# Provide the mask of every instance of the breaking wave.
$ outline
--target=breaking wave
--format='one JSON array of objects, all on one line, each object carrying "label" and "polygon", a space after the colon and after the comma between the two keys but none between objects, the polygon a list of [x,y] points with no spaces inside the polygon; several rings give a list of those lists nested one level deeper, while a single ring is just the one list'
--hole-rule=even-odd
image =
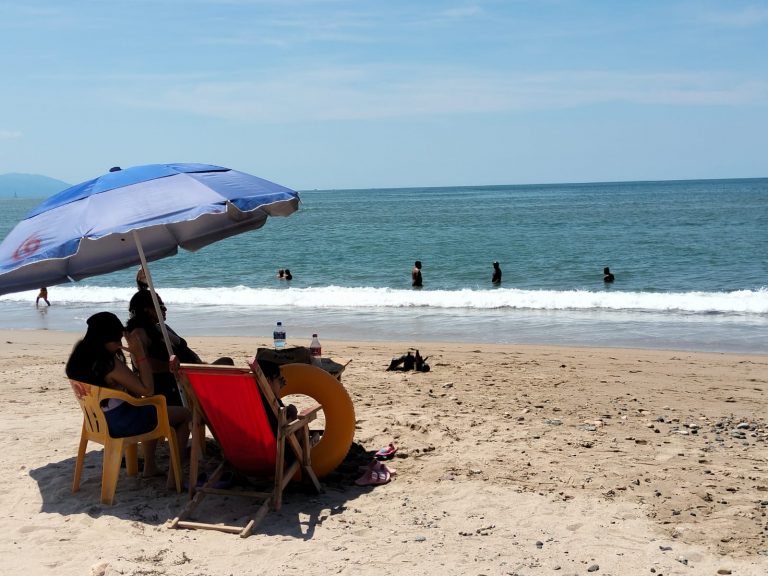
[{"label": "breaking wave", "polygon": [[[321,287],[269,289],[238,286],[215,288],[163,288],[158,291],[167,304],[189,307],[225,306],[318,308],[339,309],[372,308],[410,308],[485,310],[515,309],[528,310],[569,310],[664,311],[695,314],[768,314],[768,288],[727,292],[684,292],[674,293],[571,290],[573,291],[527,290],[504,288],[489,290],[410,290],[364,287],[355,288],[332,286]],[[86,304],[127,302],[135,291],[122,287],[103,287],[83,285],[69,286],[62,285],[50,288],[50,299],[60,304]],[[15,302],[34,301],[37,291],[29,291],[1,296],[0,301]]]}]

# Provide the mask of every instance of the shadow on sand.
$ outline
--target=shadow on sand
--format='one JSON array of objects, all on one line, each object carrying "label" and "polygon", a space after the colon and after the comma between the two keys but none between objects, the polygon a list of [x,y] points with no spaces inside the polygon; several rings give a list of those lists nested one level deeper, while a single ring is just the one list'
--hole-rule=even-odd
[{"label": "shadow on sand", "polygon": [[[99,503],[102,450],[92,450],[86,454],[80,489],[76,494],[70,491],[76,461],[73,457],[30,470],[30,476],[37,482],[42,498],[41,512],[66,515],[86,514],[94,518],[108,516],[159,527],[174,518],[188,501],[187,492],[178,493],[165,489],[166,477],[143,478],[126,476],[123,470],[118,483],[114,506],[106,506]],[[351,501],[371,490],[373,486],[357,486],[354,482],[360,475],[359,468],[368,464],[373,458],[375,452],[366,450],[357,443],[353,443],[345,459],[336,470],[321,480],[324,492],[318,495],[300,483],[291,483],[284,492],[281,511],[271,511],[257,529],[255,534],[287,536],[306,540],[312,538],[316,527],[329,517],[344,512]],[[207,497],[195,513],[201,521],[244,525],[257,509],[246,498],[234,496]],[[206,449],[205,470],[213,470],[220,461],[218,446],[211,440]],[[167,468],[167,450],[158,446],[158,466],[163,469]],[[248,481],[235,476],[233,492]],[[253,489],[253,485],[247,484],[247,489]]]}]

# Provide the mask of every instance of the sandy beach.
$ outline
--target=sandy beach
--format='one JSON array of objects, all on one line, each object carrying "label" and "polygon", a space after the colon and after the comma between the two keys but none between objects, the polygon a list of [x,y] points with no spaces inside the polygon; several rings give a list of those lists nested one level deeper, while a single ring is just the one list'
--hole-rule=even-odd
[{"label": "sandy beach", "polygon": [[[350,475],[332,474],[320,496],[289,490],[282,511],[270,513],[254,535],[247,539],[211,531],[170,530],[165,525],[186,503],[186,495],[166,491],[164,478],[140,479],[121,476],[112,508],[99,504],[101,448],[91,444],[80,493],[70,492],[82,416],[64,374],[64,363],[79,333],[13,330],[0,332],[0,398],[1,464],[6,476],[0,491],[0,565],[3,574],[112,575],[342,574],[503,575],[572,574],[759,575],[768,573],[768,401],[768,356],[615,349],[415,343],[322,342],[325,354],[353,358],[342,378],[355,404],[357,423],[353,452],[357,459],[392,442],[399,448],[391,465],[398,475],[387,485],[358,488]],[[191,337],[188,342],[206,360],[227,354],[243,365],[258,347],[271,344],[263,338]],[[390,360],[411,348],[418,348],[433,368],[429,373],[385,371]],[[235,517],[244,513],[241,499],[218,499]]]}]

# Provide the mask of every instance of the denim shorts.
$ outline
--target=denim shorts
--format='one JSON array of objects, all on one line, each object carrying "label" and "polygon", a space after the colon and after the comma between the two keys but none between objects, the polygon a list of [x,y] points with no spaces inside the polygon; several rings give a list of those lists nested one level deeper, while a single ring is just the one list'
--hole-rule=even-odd
[{"label": "denim shorts", "polygon": [[153,430],[157,425],[157,412],[155,406],[135,406],[127,402],[123,402],[118,406],[106,412],[105,413],[110,435],[117,438],[139,435]]}]

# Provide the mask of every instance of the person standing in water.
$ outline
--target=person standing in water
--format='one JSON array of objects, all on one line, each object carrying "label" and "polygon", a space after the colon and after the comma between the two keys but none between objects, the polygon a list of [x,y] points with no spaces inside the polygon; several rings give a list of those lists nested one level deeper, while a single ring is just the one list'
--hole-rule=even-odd
[{"label": "person standing in water", "polygon": [[421,271],[422,265],[421,261],[417,260],[414,265],[412,272],[412,287],[421,288],[422,286],[422,275]]},{"label": "person standing in water", "polygon": [[604,283],[613,283],[615,279],[614,275],[611,273],[609,267],[605,267],[603,271],[604,276],[603,279]]},{"label": "person standing in water", "polygon": [[491,264],[493,265],[492,284],[495,285],[500,285],[502,278],[502,272],[498,261],[495,261]]},{"label": "person standing in water", "polygon": [[43,299],[48,306],[50,306],[51,305],[48,299],[48,294],[47,287],[43,286],[44,287],[41,287],[36,299],[36,308],[37,306],[38,308],[40,299]]}]

